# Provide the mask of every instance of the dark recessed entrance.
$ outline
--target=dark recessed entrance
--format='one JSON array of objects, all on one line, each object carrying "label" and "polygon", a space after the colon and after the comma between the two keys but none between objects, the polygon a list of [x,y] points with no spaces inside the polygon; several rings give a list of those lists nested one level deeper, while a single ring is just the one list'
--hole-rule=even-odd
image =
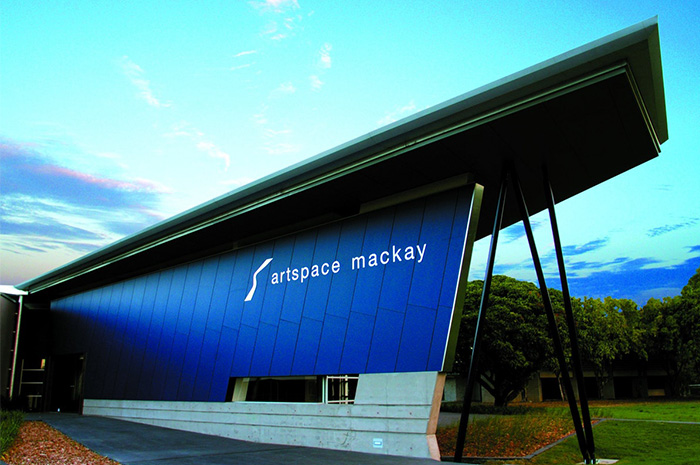
[{"label": "dark recessed entrance", "polygon": [[86,359],[85,354],[71,354],[67,355],[59,355],[51,357],[49,369],[50,371],[49,375],[48,396],[46,408],[49,411],[55,411],[75,413],[82,413],[83,395],[83,387]]}]

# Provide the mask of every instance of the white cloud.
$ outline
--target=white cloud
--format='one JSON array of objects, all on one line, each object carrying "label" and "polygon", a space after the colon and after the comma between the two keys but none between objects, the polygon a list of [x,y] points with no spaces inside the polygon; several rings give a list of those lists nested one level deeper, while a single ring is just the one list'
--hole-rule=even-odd
[{"label": "white cloud", "polygon": [[267,106],[265,105],[264,104],[260,111],[252,116],[253,121],[257,124],[260,125],[265,125],[268,123],[267,112]]},{"label": "white cloud", "polygon": [[[244,60],[236,60],[240,64],[234,65],[229,69],[233,71],[250,67],[256,63],[255,61],[247,63],[240,63]],[[248,56],[257,54],[259,52],[256,50],[245,50],[247,51],[242,51],[234,55],[233,58],[235,59]]]},{"label": "white cloud", "polygon": [[378,126],[384,126],[392,123],[414,112],[416,108],[415,104],[412,99],[408,104],[397,108],[387,114],[377,122]]},{"label": "white cloud", "polygon": [[323,69],[327,69],[331,68],[332,64],[331,55],[330,57],[330,52],[332,48],[331,44],[325,43],[319,52],[320,57],[319,58],[318,66]]},{"label": "white cloud", "polygon": [[271,138],[272,138],[283,135],[288,135],[292,133],[291,129],[276,130],[268,128],[266,128],[264,133],[266,137]]},{"label": "white cloud", "polygon": [[254,54],[258,53],[257,50],[246,50],[248,51],[244,51],[240,52],[233,56],[236,58],[243,56]]},{"label": "white cloud", "polygon": [[120,62],[121,67],[124,74],[139,91],[139,96],[151,106],[158,107],[170,107],[172,104],[168,102],[163,102],[156,97],[150,85],[150,81],[145,78],[145,73],[141,67],[135,63],[127,56],[123,56]]},{"label": "white cloud", "polygon": [[210,156],[214,158],[219,158],[224,160],[225,166],[225,170],[228,170],[230,163],[230,155],[222,150],[212,142],[203,140],[197,143],[197,147],[200,151],[204,151]]},{"label": "white cloud", "polygon": [[271,92],[270,91],[269,97],[273,98],[278,97],[282,95],[288,94],[292,94],[296,92],[296,87],[292,83],[288,81],[281,84]]},{"label": "white cloud", "polygon": [[309,78],[312,90],[315,91],[319,91],[322,87],[324,84],[317,75],[311,75]]},{"label": "white cloud", "polygon": [[285,142],[279,142],[275,143],[268,143],[264,144],[263,149],[270,155],[280,155],[290,153],[296,153],[300,151],[300,146],[293,144]]},{"label": "white cloud", "polygon": [[265,11],[269,11],[277,13],[281,13],[293,9],[298,9],[299,5],[297,0],[261,0],[259,1],[253,1],[249,2],[252,6],[258,9]]},{"label": "white cloud", "polygon": [[221,149],[211,141],[207,139],[204,133],[186,121],[181,121],[173,126],[171,131],[163,134],[163,137],[169,138],[182,137],[191,140],[195,145],[198,150],[206,153],[213,158],[218,158],[223,160],[225,164],[225,170],[228,170],[230,163],[230,155]]}]

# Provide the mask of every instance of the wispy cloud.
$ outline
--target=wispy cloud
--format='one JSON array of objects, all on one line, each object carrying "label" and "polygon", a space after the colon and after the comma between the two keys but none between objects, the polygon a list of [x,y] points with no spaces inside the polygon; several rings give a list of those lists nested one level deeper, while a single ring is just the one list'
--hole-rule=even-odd
[{"label": "wispy cloud", "polygon": [[171,103],[162,101],[156,97],[151,87],[150,81],[145,76],[144,70],[127,56],[123,56],[120,61],[121,68],[124,74],[137,89],[140,97],[149,105],[155,107],[170,107]]},{"label": "wispy cloud", "polygon": [[232,71],[234,71],[251,67],[252,65],[252,63],[247,63],[245,64],[233,66],[229,69]]},{"label": "wispy cloud", "polygon": [[264,106],[263,106],[259,112],[254,114],[252,117],[253,121],[258,125],[265,125],[268,123],[267,112],[266,114],[267,108],[268,107]]},{"label": "wispy cloud", "polygon": [[5,140],[0,140],[0,160],[2,160],[3,170],[12,175],[3,175],[2,191],[4,197],[8,195],[26,195],[34,197],[45,197],[82,205],[103,206],[112,204],[120,206],[149,204],[156,200],[159,194],[170,193],[166,187],[152,181],[140,179],[134,180],[125,180],[102,176],[94,173],[89,173],[58,165],[40,152],[30,147]]},{"label": "wispy cloud", "polygon": [[267,0],[259,1],[255,0],[248,3],[259,11],[264,17],[274,19],[268,19],[260,34],[263,37],[273,41],[279,41],[295,35],[295,31],[304,17],[298,13],[294,14],[292,12],[300,8],[299,3],[295,0]]},{"label": "wispy cloud", "polygon": [[[235,64],[229,68],[233,71],[237,70],[249,68],[255,64],[255,61],[251,62],[241,63],[242,60],[234,60],[239,64]],[[243,57],[249,57],[258,53],[258,50],[246,50],[238,53],[233,56],[234,59],[239,59]]]},{"label": "wispy cloud", "polygon": [[231,156],[212,141],[200,130],[193,126],[189,122],[181,121],[172,126],[171,131],[163,134],[163,137],[182,137],[190,140],[199,151],[206,153],[209,157],[220,159],[224,161],[224,169],[227,171],[230,165]]},{"label": "wispy cloud", "polygon": [[323,69],[329,69],[332,65],[332,61],[330,53],[332,49],[331,44],[325,43],[319,52],[319,57],[318,66]]},{"label": "wispy cloud", "polygon": [[691,246],[687,247],[690,253],[694,254],[695,253],[700,253],[700,245],[693,245],[695,246]]},{"label": "wispy cloud", "polygon": [[384,117],[377,121],[377,126],[384,126],[392,123],[397,121],[402,118],[412,113],[416,110],[416,105],[412,99],[408,104],[398,107],[393,110],[385,115]]},{"label": "wispy cloud", "polygon": [[267,127],[263,129],[263,135],[266,140],[263,144],[262,148],[270,155],[274,156],[297,152],[301,149],[299,145],[291,142],[290,139],[293,134],[292,130],[288,128],[278,130]]},{"label": "wispy cloud", "polygon": [[252,6],[258,9],[266,11],[271,11],[277,13],[282,13],[286,12],[290,10],[294,10],[299,8],[299,4],[297,0],[255,0],[249,2]]},{"label": "wispy cloud", "polygon": [[581,245],[572,245],[566,246],[562,248],[563,254],[566,257],[575,256],[587,253],[605,247],[609,242],[609,238],[604,238],[591,241]]},{"label": "wispy cloud", "polygon": [[311,75],[309,78],[310,83],[312,91],[318,91],[323,87],[324,83],[317,75]]},{"label": "wispy cloud", "polygon": [[170,194],[170,189],[153,181],[142,179],[129,180],[59,165],[38,148],[5,139],[0,141],[0,160],[3,171],[0,201],[0,251],[5,270],[2,278],[17,282],[32,276],[28,262],[48,260],[47,256],[31,257],[28,252],[57,252],[65,259],[71,259],[133,233],[164,218],[159,212],[163,197]]},{"label": "wispy cloud", "polygon": [[682,288],[700,265],[700,257],[695,257],[686,260],[674,266],[666,267],[654,267],[657,261],[651,258],[646,258],[625,261],[621,266],[610,269],[603,268],[583,277],[573,277],[569,279],[572,295],[579,297],[585,296],[602,298],[609,296],[620,298],[630,298],[642,306],[651,297],[661,299],[679,294]]},{"label": "wispy cloud", "polygon": [[647,231],[647,235],[650,237],[655,237],[661,235],[681,229],[687,227],[692,226],[698,223],[699,219],[697,218],[692,218],[688,220],[680,223],[665,225],[654,228]]},{"label": "wispy cloud", "polygon": [[263,149],[270,155],[279,155],[291,153],[295,153],[299,152],[301,146],[286,142],[270,142],[264,144]]},{"label": "wispy cloud", "polygon": [[234,58],[236,58],[248,55],[256,54],[259,52],[256,50],[245,50],[247,51],[242,51],[234,55]]},{"label": "wispy cloud", "polygon": [[205,152],[210,156],[214,158],[218,158],[224,161],[226,171],[230,166],[230,155],[222,150],[218,147],[212,142],[208,141],[201,141],[197,143],[197,148],[201,151]]},{"label": "wispy cloud", "polygon": [[296,92],[296,88],[290,81],[282,83],[276,88],[268,95],[272,98],[278,97],[287,94],[292,94]]}]

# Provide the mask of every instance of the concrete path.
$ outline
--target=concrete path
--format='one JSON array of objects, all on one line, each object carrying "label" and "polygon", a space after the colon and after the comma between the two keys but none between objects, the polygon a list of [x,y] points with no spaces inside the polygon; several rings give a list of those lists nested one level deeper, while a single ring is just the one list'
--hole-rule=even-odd
[{"label": "concrete path", "polygon": [[43,421],[99,454],[113,459],[124,465],[227,465],[238,464],[255,465],[292,464],[319,465],[335,464],[340,465],[431,465],[436,463],[432,460],[400,457],[280,445],[254,443],[163,428],[107,418],[72,414],[46,413],[42,414],[28,414],[26,419]]}]

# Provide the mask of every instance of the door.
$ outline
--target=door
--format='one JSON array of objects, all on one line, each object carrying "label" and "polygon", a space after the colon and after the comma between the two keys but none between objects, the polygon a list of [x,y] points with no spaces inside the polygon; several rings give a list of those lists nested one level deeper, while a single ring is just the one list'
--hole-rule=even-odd
[{"label": "door", "polygon": [[85,370],[86,358],[85,354],[71,354],[67,355],[59,355],[51,358],[51,378],[49,387],[50,395],[48,409],[50,411],[55,411],[77,413],[82,414],[83,394],[83,383]]}]

